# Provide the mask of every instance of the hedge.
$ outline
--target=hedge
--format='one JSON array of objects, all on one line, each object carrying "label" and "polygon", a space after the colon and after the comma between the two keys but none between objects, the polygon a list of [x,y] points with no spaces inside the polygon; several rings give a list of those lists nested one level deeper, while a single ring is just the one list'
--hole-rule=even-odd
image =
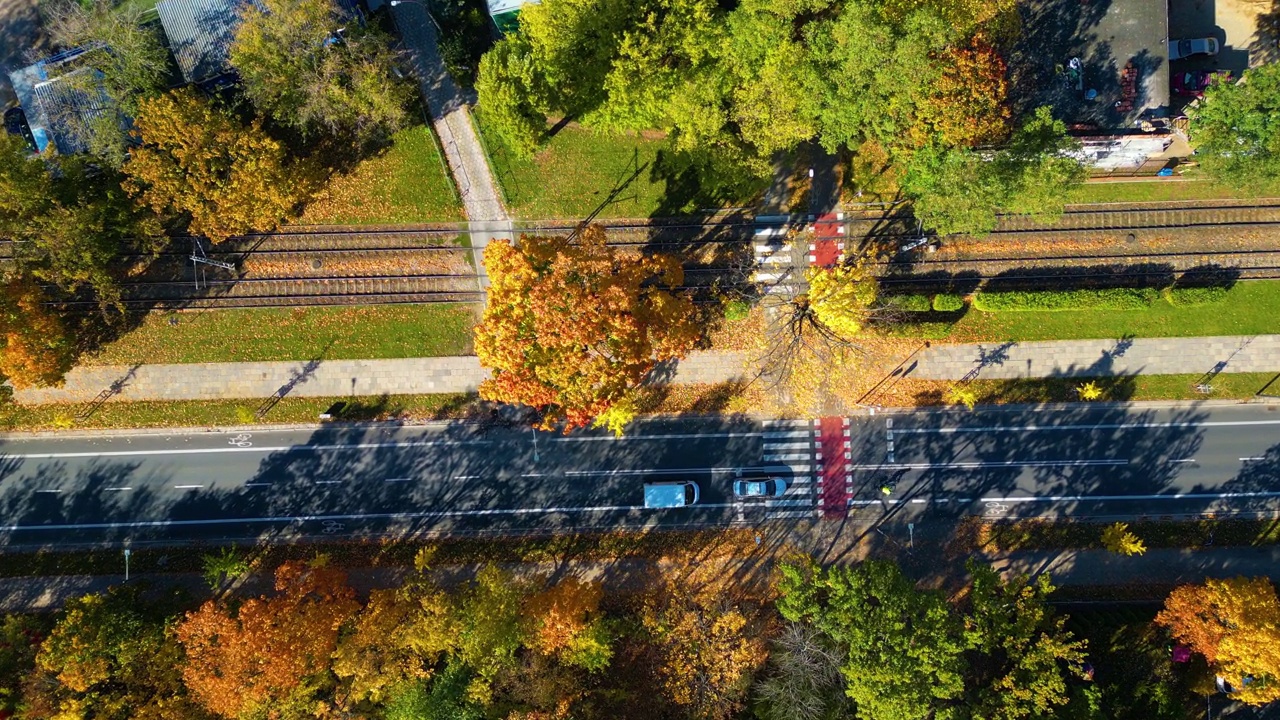
[{"label": "hedge", "polygon": [[1226,299],[1228,292],[1227,288],[1219,286],[1209,287],[1175,287],[1167,289],[1164,294],[1166,301],[1175,306],[1184,307],[1206,305],[1222,302]]},{"label": "hedge", "polygon": [[1160,296],[1160,292],[1152,288],[1111,288],[1107,289],[1082,289],[1067,291],[1011,291],[979,292],[974,297],[973,303],[975,308],[990,312],[1045,311],[1087,310],[1092,309],[1115,310],[1132,310],[1149,308]]},{"label": "hedge", "polygon": [[731,300],[724,305],[724,317],[726,321],[733,322],[745,319],[749,316],[751,309],[751,305],[747,302],[743,300]]},{"label": "hedge", "polygon": [[932,302],[932,309],[939,312],[952,312],[962,310],[965,305],[963,297],[955,294],[941,294],[934,296]]},{"label": "hedge", "polygon": [[889,295],[880,297],[884,306],[904,311],[919,312],[928,312],[931,308],[931,301],[930,296],[918,294],[904,294],[900,295]]}]

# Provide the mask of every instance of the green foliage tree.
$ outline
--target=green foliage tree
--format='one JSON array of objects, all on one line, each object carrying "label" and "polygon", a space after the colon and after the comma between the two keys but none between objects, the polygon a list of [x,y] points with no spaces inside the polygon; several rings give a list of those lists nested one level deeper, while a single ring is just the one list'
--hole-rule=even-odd
[{"label": "green foliage tree", "polygon": [[1061,214],[1070,189],[1082,181],[1086,172],[1080,162],[1068,154],[1076,145],[1065,133],[1065,124],[1053,119],[1049,107],[1041,107],[1015,133],[1008,145],[990,153],[932,145],[912,153],[902,188],[912,198],[914,214],[925,226],[941,234],[984,234],[995,228],[997,211],[1027,215],[1042,221],[1051,221]]},{"label": "green foliage tree", "polygon": [[[979,653],[970,664],[966,680],[966,706],[973,717],[994,720],[1016,720],[1054,717],[1073,700],[1069,680],[1084,678],[1085,644],[1065,628],[1065,617],[1055,616],[1046,599],[1053,589],[1046,575],[1040,575],[1033,581],[1024,575],[1005,580],[990,566],[970,561],[968,568],[973,577],[969,611],[965,618],[965,635],[971,648]],[[1088,697],[1080,697],[1076,702],[1089,706]]]},{"label": "green foliage tree", "polygon": [[459,661],[474,672],[467,691],[468,699],[485,706],[492,701],[492,684],[499,674],[515,665],[517,653],[526,641],[526,631],[522,619],[522,607],[531,589],[494,565],[485,565],[458,600],[456,612],[456,655]]},{"label": "green foliage tree", "polygon": [[132,117],[137,111],[141,99],[159,94],[164,88],[170,71],[167,53],[156,26],[142,23],[142,6],[135,4],[118,5],[110,0],[93,0],[83,3],[66,0],[41,7],[50,17],[47,25],[53,42],[67,48],[80,47],[98,43],[102,47],[87,52],[79,61],[101,74],[78,74],[66,80],[81,83],[81,91],[96,94],[99,79],[110,101],[112,112],[102,114],[86,127],[72,122],[65,124],[84,141],[90,152],[117,169],[123,164],[128,150],[127,133],[121,115]]},{"label": "green foliage tree", "polygon": [[207,584],[215,591],[219,590],[225,583],[244,577],[250,572],[251,566],[248,560],[233,548],[228,547],[215,554],[207,554],[202,557],[203,565],[203,576]]},{"label": "green foliage tree", "polygon": [[1205,172],[1220,182],[1239,188],[1280,179],[1280,84],[1280,63],[1272,62],[1246,71],[1238,83],[1223,82],[1213,83],[1206,89],[1204,98],[1197,106],[1188,110],[1190,121],[1189,136]]},{"label": "green foliage tree", "polygon": [[917,590],[893,563],[870,560],[854,568],[837,567],[824,571],[814,566],[785,565],[782,569],[778,610],[790,622],[808,622],[841,647],[845,654],[842,666],[848,696],[854,701],[859,719],[870,720],[887,717],[925,720],[964,694],[963,653],[966,648],[960,623],[939,594]]},{"label": "green foliage tree", "polygon": [[21,680],[35,672],[35,657],[44,636],[45,627],[34,616],[26,615],[6,614],[0,621],[0,713],[13,713],[19,708]]},{"label": "green foliage tree", "polygon": [[541,72],[537,68],[527,39],[521,34],[515,34],[499,42],[481,58],[476,85],[480,107],[486,121],[518,157],[531,157],[546,133],[547,93]]},{"label": "green foliage tree", "polygon": [[108,266],[124,249],[154,250],[160,229],[155,217],[137,208],[119,186],[119,176],[112,171],[93,167],[82,157],[61,157],[48,160],[29,156],[20,138],[5,134],[0,135],[0,237],[24,241],[14,245],[19,273],[56,285],[65,292],[75,292],[87,286],[93,289],[105,305],[114,304],[119,296],[118,285]]},{"label": "green foliage tree", "polygon": [[388,134],[403,125],[412,91],[407,82],[392,74],[396,59],[391,40],[376,24],[363,22],[346,14],[334,0],[262,0],[262,6],[247,4],[228,57],[240,76],[244,92],[257,107],[283,124],[303,130],[324,129],[331,133],[357,138],[370,133]]},{"label": "green foliage tree", "polygon": [[271,230],[310,194],[314,175],[290,160],[283,145],[266,134],[257,120],[248,126],[187,88],[143,101],[134,128],[142,146],[134,150],[124,168],[126,190],[158,213],[184,213],[190,216],[190,230],[218,240],[255,230]]}]

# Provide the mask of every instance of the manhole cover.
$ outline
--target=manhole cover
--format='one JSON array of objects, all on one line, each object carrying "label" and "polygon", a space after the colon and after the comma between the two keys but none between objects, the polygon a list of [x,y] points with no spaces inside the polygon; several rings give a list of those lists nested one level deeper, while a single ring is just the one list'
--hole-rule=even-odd
[{"label": "manhole cover", "polygon": [[321,259],[317,258],[311,261],[311,267],[316,270],[321,269],[323,264]]}]

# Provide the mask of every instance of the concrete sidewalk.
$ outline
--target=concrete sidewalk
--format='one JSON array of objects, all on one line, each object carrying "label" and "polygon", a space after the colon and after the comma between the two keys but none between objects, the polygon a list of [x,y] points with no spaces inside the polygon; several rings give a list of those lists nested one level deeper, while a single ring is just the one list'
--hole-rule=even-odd
[{"label": "concrete sidewalk", "polygon": [[1170,585],[1201,582],[1207,578],[1254,577],[1262,576],[1280,582],[1280,546],[1253,547],[1245,546],[1192,549],[1152,549],[1140,556],[1126,557],[1102,550],[1059,550],[1019,552],[986,558],[994,567],[1004,572],[1037,574],[1048,573],[1054,585],[1112,586],[1141,584]]},{"label": "concrete sidewalk", "polygon": [[437,26],[423,4],[414,2],[396,4],[390,11],[405,46],[409,51],[433,125],[460,196],[470,225],[470,239],[481,288],[489,286],[483,263],[483,250],[491,239],[515,240],[510,218],[504,208],[486,156],[468,112],[467,99],[448,73],[438,50]]},{"label": "concrete sidewalk", "polygon": [[921,352],[907,376],[924,379],[954,380],[969,379],[1005,379],[1065,376],[1107,376],[1265,372],[1280,371],[1280,335],[1258,335],[1180,338],[1155,338],[1108,340],[1080,340],[935,345]]},{"label": "concrete sidewalk", "polygon": [[[331,397],[474,392],[489,373],[474,356],[368,360],[331,360],[280,362],[173,364],[75,367],[67,376],[63,387],[34,389],[15,391],[14,398],[20,404],[87,403],[104,394],[108,401],[158,401],[285,397]],[[746,376],[747,353],[694,353],[676,365],[669,382],[684,384],[726,382]]]}]

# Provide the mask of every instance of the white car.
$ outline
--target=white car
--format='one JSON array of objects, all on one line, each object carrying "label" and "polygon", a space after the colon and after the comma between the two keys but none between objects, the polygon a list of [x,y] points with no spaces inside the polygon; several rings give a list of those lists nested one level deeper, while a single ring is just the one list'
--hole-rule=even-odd
[{"label": "white car", "polygon": [[1219,51],[1219,43],[1214,37],[1170,40],[1168,44],[1170,61],[1198,55],[1216,55]]}]

